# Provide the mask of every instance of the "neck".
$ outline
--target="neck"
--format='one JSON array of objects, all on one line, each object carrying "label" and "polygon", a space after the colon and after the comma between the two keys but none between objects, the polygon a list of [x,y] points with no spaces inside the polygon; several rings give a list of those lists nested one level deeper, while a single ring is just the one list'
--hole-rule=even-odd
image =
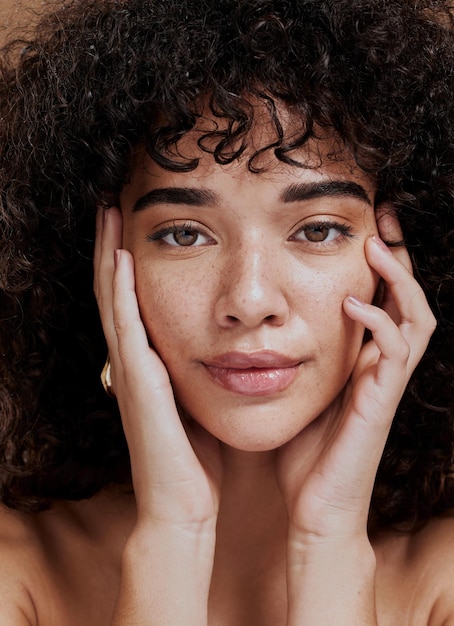
[{"label": "neck", "polygon": [[[286,609],[278,599],[286,598],[281,592],[285,585],[287,516],[285,506],[275,478],[275,452],[257,453],[244,452],[223,447],[224,477],[217,529],[216,553],[213,573],[211,595],[212,607],[220,606],[221,613],[233,611],[231,623],[250,623],[260,616],[257,622],[263,624],[276,623],[277,616],[281,617]],[[246,616],[255,616],[249,622]]]},{"label": "neck", "polygon": [[[223,477],[221,504],[219,519],[219,528],[224,529],[224,518],[230,524],[229,529],[237,536],[240,531],[245,532],[250,524],[254,533],[261,524],[267,528],[276,513],[281,521],[285,512],[284,503],[276,482],[275,469],[276,451],[258,452],[245,452],[223,445],[222,452],[224,479]],[[240,526],[232,523],[236,521],[241,521]]]}]

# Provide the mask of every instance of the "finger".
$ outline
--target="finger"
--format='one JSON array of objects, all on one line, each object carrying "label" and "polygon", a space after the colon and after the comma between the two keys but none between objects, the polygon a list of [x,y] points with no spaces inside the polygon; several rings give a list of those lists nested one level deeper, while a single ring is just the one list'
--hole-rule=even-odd
[{"label": "finger", "polygon": [[428,305],[424,292],[407,268],[396,257],[376,235],[366,241],[366,255],[369,265],[376,270],[385,282],[386,288],[392,298],[396,310],[398,314],[398,319],[395,318],[395,311],[387,310],[388,315],[394,319],[403,337],[411,347],[411,365],[415,367],[424,352],[430,337],[435,327],[435,319]]},{"label": "finger", "polygon": [[[150,349],[146,332],[140,315],[135,288],[135,281],[132,255],[128,251],[119,249],[115,253],[115,269],[112,285],[112,303],[114,326],[117,339],[119,357],[124,368],[130,375],[132,380],[136,374],[140,377],[147,368],[151,356],[155,353]],[[168,376],[166,370],[162,368],[163,378],[153,382],[152,388],[168,385]]]},{"label": "finger", "polygon": [[[133,483],[139,518],[170,520],[174,523],[210,520],[217,509],[206,473],[194,451],[178,413],[168,373],[159,357],[148,344],[145,328],[141,320],[135,291],[133,257],[127,250],[119,250],[116,255],[116,268],[113,284],[113,301],[114,321],[118,339],[117,361],[112,372],[124,429],[130,452]],[[210,473],[214,476],[219,475],[218,468],[203,446],[201,457],[208,464]],[[199,435],[198,440],[203,443]]]},{"label": "finger", "polygon": [[[382,241],[386,242],[390,251],[402,264],[410,273],[413,273],[410,257],[404,245],[403,238],[403,234],[393,206],[386,204],[378,207],[376,211],[376,217],[379,235]],[[393,298],[382,279],[380,282],[380,294],[377,300],[377,304],[384,308],[395,322],[399,324],[400,318],[399,311]]]},{"label": "finger", "polygon": [[112,303],[112,287],[114,272],[114,251],[122,246],[122,222],[120,210],[114,207],[107,210],[103,209],[98,210],[97,221],[97,232],[94,259],[94,287],[100,313],[105,336],[109,347],[109,351],[116,346],[116,335],[113,322]]},{"label": "finger", "polygon": [[[150,347],[140,314],[135,291],[133,260],[131,254],[125,250],[118,250],[116,254],[116,269],[113,282],[113,315],[118,347],[118,359],[112,368],[113,386],[117,391],[117,396],[130,449],[134,451],[134,457],[141,467],[154,468],[147,480],[164,481],[177,474],[177,465],[187,455],[187,462],[193,462],[193,455],[185,432],[177,411],[169,377],[164,365],[158,356]],[[189,467],[182,463],[182,468],[186,469]],[[150,456],[150,446],[154,452]]]},{"label": "finger", "polygon": [[[361,356],[359,378],[365,378],[364,372],[368,374],[369,386],[366,390],[362,385],[362,396],[365,401],[362,415],[369,415],[379,406],[381,410],[387,408],[387,413],[392,417],[411,374],[410,357],[411,347],[402,334],[399,328],[384,310],[365,303],[353,297],[348,297],[344,302],[344,310],[350,318],[368,328],[372,332],[373,341],[364,347]],[[376,415],[381,420],[386,416],[380,412]]]},{"label": "finger", "polygon": [[[394,255],[410,273],[413,273],[412,263],[409,255],[404,243],[404,239],[401,227],[394,208],[389,205],[382,205],[376,209],[376,219],[380,238],[388,244],[390,250]],[[389,244],[395,244],[393,246]]]}]

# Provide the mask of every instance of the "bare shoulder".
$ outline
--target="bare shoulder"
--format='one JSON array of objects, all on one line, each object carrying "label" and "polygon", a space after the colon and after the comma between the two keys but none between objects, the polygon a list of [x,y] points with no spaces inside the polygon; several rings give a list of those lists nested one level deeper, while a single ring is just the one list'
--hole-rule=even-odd
[{"label": "bare shoulder", "polygon": [[377,538],[374,543],[377,559],[377,580],[379,623],[385,626],[454,626],[454,512],[432,520],[422,529],[412,534],[398,533],[386,533]]},{"label": "bare shoulder", "polygon": [[0,606],[0,623],[12,626],[27,626],[36,624],[36,613],[33,598],[38,589],[42,584],[42,570],[43,562],[39,539],[31,517],[19,512],[10,510],[0,504],[0,595],[2,599]]},{"label": "bare shoulder", "polygon": [[415,554],[419,554],[419,560],[421,571],[426,571],[427,583],[433,590],[434,599],[429,626],[454,626],[454,512],[453,512],[431,522],[413,538]]},{"label": "bare shoulder", "polygon": [[123,546],[134,522],[135,511],[131,497],[116,493],[105,492],[84,501],[70,502],[55,502],[50,509],[39,513],[22,513],[0,506],[0,624],[11,626],[102,626],[109,624],[118,590]]}]

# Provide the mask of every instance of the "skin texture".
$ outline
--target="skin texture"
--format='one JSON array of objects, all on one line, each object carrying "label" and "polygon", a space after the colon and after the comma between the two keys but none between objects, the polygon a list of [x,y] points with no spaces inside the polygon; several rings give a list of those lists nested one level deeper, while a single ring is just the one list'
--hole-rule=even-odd
[{"label": "skin texture", "polygon": [[[251,175],[242,162],[219,168],[208,156],[203,157],[194,174],[169,173],[148,161],[139,167],[121,198],[124,227],[124,245],[134,256],[138,296],[142,317],[152,344],[165,363],[179,404],[186,413],[224,443],[243,450],[270,450],[290,440],[328,406],[343,388],[358,357],[364,330],[344,313],[341,303],[354,287],[354,294],[361,300],[371,302],[377,285],[377,276],[367,264],[364,249],[365,238],[377,232],[373,203],[374,190],[371,181],[345,163],[329,163],[322,170],[302,169],[275,163],[262,175]],[[251,388],[247,396],[229,391],[216,382],[206,365],[225,353],[238,352],[249,355],[260,351],[276,352],[299,364],[295,381],[281,393],[254,396]],[[362,187],[368,200],[349,195],[331,196],[326,191],[319,197],[301,201],[283,202],[281,196],[294,185],[324,183],[351,182]],[[215,199],[192,206],[178,200],[174,203],[157,201],[134,212],[134,204],[152,189],[173,187],[208,191]],[[174,224],[180,227],[200,228],[202,234],[194,246],[176,246],[172,234],[150,242],[150,237]],[[309,241],[302,227],[319,222],[334,222],[352,229],[346,236],[337,228],[328,229],[321,242]]]},{"label": "skin texture", "polygon": [[[400,594],[388,582],[410,572],[417,587],[439,558],[432,534],[407,540],[391,535],[370,540],[367,533],[368,510],[374,478],[396,406],[433,329],[433,319],[422,292],[413,277],[408,256],[403,248],[390,252],[380,238],[399,239],[399,226],[389,207],[373,207],[374,183],[346,159],[334,162],[323,155],[331,146],[323,141],[306,155],[309,160],[317,156],[317,169],[295,169],[268,161],[262,174],[249,174],[241,162],[222,167],[204,157],[195,173],[177,174],[161,170],[138,154],[133,175],[121,198],[121,207],[98,211],[95,259],[95,289],[112,364],[112,380],[130,450],[134,495],[110,491],[85,503],[67,503],[37,517],[5,520],[3,546],[21,545],[22,561],[9,548],[1,551],[6,568],[15,571],[13,578],[0,578],[5,597],[11,598],[0,617],[15,626],[68,624],[242,626],[253,622],[265,626],[334,623],[338,626],[441,625],[453,615],[449,567],[438,568],[438,586],[429,588],[414,601],[411,588]],[[215,381],[204,366],[220,353],[258,350],[286,351],[305,362],[287,387],[264,395],[236,393]],[[305,199],[283,202],[283,190],[304,184]],[[182,250],[173,245],[180,219],[184,227],[176,236],[197,243]],[[188,202],[187,190],[204,189],[204,202]],[[372,304],[380,278],[383,284],[380,308]],[[416,547],[420,556],[409,565],[407,556]],[[95,562],[99,567],[95,585],[90,581]],[[348,225],[352,238],[338,234]],[[204,234],[194,239],[194,223]],[[107,527],[111,530],[100,545],[99,538]],[[363,339],[363,328],[370,330],[371,340]],[[449,539],[450,524],[442,528]],[[329,229],[319,226],[329,219]]]},{"label": "skin texture", "polygon": [[[347,159],[334,163],[323,155],[331,146],[323,141],[308,152],[318,158],[319,168],[296,171],[268,163],[267,172],[254,179],[239,164],[225,167],[203,160],[195,174],[168,174],[139,159],[130,184],[122,193],[122,214],[115,208],[104,215],[95,262],[95,286],[112,361],[112,382],[118,400],[130,451],[138,518],[123,553],[122,580],[114,624],[120,625],[137,615],[137,623],[146,623],[148,615],[157,615],[156,624],[244,622],[255,614],[254,605],[241,595],[231,610],[222,589],[257,577],[261,570],[277,592],[272,611],[262,586],[255,599],[272,623],[299,623],[377,624],[375,593],[376,560],[367,533],[368,508],[376,470],[396,406],[434,326],[423,293],[414,280],[405,249],[392,254],[374,233],[399,239],[400,229],[389,207],[372,208],[373,185]],[[288,350],[287,329],[294,343],[304,342],[311,369],[306,375],[306,360],[291,385],[273,395],[231,394],[205,371],[220,351]],[[350,194],[308,201],[282,202],[283,190],[297,183],[315,185],[349,183]],[[316,233],[327,216],[348,222],[357,237],[346,242],[328,230],[328,248],[307,241],[306,221],[317,220]],[[268,517],[252,512],[249,521],[234,519],[260,492]],[[385,284],[381,309],[371,304],[380,276]],[[178,237],[197,243],[182,252],[174,245],[179,223]],[[174,200],[189,191],[199,190],[197,202]],[[298,382],[317,389],[302,400]],[[251,142],[258,143],[268,130],[263,124]],[[370,329],[373,339],[363,344],[362,327]],[[351,191],[353,183],[362,185],[361,201]],[[273,536],[274,555],[262,549]],[[189,215],[203,234],[197,240]],[[193,331],[200,325],[206,330],[206,337]],[[208,284],[207,297],[197,296]],[[326,361],[323,352],[329,348],[331,361]],[[152,575],[153,590],[144,582]],[[182,152],[193,149],[182,141]],[[173,388],[181,411],[174,405]],[[228,275],[233,264],[235,280]],[[334,598],[327,606],[326,593]]]},{"label": "skin texture", "polygon": [[[67,30],[80,35],[72,40],[59,31],[60,13],[48,30],[58,30],[51,53],[21,44],[26,80],[9,81],[3,91],[17,133],[4,159],[14,190],[7,214],[43,217],[31,240],[14,235],[9,251],[21,240],[27,283],[45,304],[46,292],[33,282],[39,273],[27,252],[32,240],[50,259],[64,248],[52,246],[65,202],[68,217],[105,198],[97,216],[94,287],[110,357],[112,382],[129,448],[133,485],[107,489],[85,502],[57,502],[52,511],[30,515],[0,511],[0,622],[11,625],[210,626],[295,626],[324,624],[342,626],[446,626],[453,621],[452,519],[435,520],[420,532],[369,534],[369,506],[377,469],[398,404],[434,329],[434,320],[403,246],[389,250],[383,242],[403,239],[393,205],[377,203],[375,181],[360,170],[329,126],[336,120],[347,145],[358,147],[357,162],[376,172],[381,199],[388,179],[397,212],[413,202],[415,223],[432,204],[421,188],[405,198],[402,180],[420,182],[415,164],[423,156],[411,144],[425,146],[425,168],[431,168],[447,147],[434,139],[448,132],[418,102],[417,89],[435,77],[428,67],[418,84],[414,67],[404,88],[400,45],[391,57],[403,31],[380,22],[363,37],[365,23],[341,0],[331,4],[351,21],[336,19],[336,31],[316,37],[316,22],[327,26],[332,5],[323,2],[312,23],[301,18],[291,43],[284,45],[281,28],[291,32],[301,3],[281,3],[282,19],[275,15],[264,22],[252,0],[235,19],[208,19],[193,2],[178,17],[180,29],[141,14],[142,31],[133,18],[141,4],[120,3],[124,30],[101,20],[84,5]],[[287,167],[272,157],[292,140],[299,121],[276,101],[292,82],[295,91],[312,93],[297,109],[318,127],[304,150],[289,152],[309,167]],[[234,136],[216,153],[227,123],[238,129],[231,112],[245,98],[252,105],[254,125],[245,152],[222,167],[218,162],[235,146]],[[196,170],[164,170],[145,158],[137,138],[157,111],[162,140],[168,115],[175,122],[166,143],[143,140],[151,157],[199,158]],[[274,98],[262,109],[245,88],[258,66]],[[187,111],[194,93],[205,93],[213,89],[216,118]],[[6,91],[31,95],[48,110],[45,119],[37,108],[12,106]],[[318,61],[300,77],[304,26]],[[200,22],[193,65],[184,65],[194,21],[191,10]],[[230,46],[232,30],[219,40],[213,26],[234,26],[240,47]],[[421,184],[430,187],[450,161],[448,155]],[[370,68],[386,60],[387,91]],[[152,85],[167,95],[150,115]],[[214,144],[210,156],[196,148],[201,133]],[[262,170],[254,175],[248,156],[266,145],[269,149],[252,163]],[[380,17],[379,2],[367,6],[361,17]],[[172,140],[195,119],[198,125],[176,144]],[[107,449],[111,422],[99,418]],[[260,37],[247,38],[248,12]],[[90,41],[86,28],[91,18],[100,34]],[[76,378],[74,396],[91,392]],[[249,58],[249,64],[225,62],[228,48],[236,60]],[[275,103],[278,109],[273,132],[267,123]],[[386,32],[398,34],[384,45],[374,45]],[[52,379],[45,377],[52,401],[58,394]],[[429,229],[425,238],[415,237],[419,252],[431,238]],[[432,112],[444,101],[434,87]],[[49,62],[51,56],[66,59],[66,69]],[[66,406],[79,410],[60,387]],[[78,303],[76,293],[62,280],[65,291]],[[27,462],[23,449],[7,451]],[[414,47],[427,59],[429,50],[416,43]],[[405,117],[421,130],[408,132]],[[174,3],[156,3],[179,14]],[[76,344],[85,343],[68,323]],[[168,42],[181,32],[175,51]],[[286,132],[275,144],[281,122]],[[81,445],[79,461],[90,455]],[[225,12],[236,3],[218,3]],[[75,56],[62,53],[64,41]],[[176,238],[194,245],[176,247]],[[434,132],[422,131],[428,119]],[[108,45],[97,45],[106,32]]]},{"label": "skin texture", "polygon": [[[129,456],[118,409],[104,393],[98,380],[107,352],[92,291],[93,232],[96,206],[118,206],[119,195],[131,173],[131,156],[142,145],[152,160],[174,171],[186,171],[197,164],[178,153],[175,142],[197,123],[206,98],[221,128],[207,127],[202,144],[219,163],[233,162],[249,142],[249,130],[255,121],[273,119],[274,132],[266,152],[290,163],[296,147],[334,127],[354,155],[357,165],[376,176],[377,202],[391,204],[397,213],[418,279],[440,324],[400,403],[380,467],[371,503],[370,523],[376,528],[405,522],[412,529],[445,510],[452,500],[451,467],[452,452],[451,361],[451,269],[449,233],[452,214],[452,68],[452,38],[446,1],[370,0],[352,5],[349,0],[295,2],[254,0],[198,3],[193,1],[85,0],[60,4],[62,10],[41,21],[37,31],[9,46],[1,66],[0,186],[6,193],[0,206],[3,241],[0,251],[3,320],[0,353],[15,355],[0,362],[1,445],[9,452],[3,458],[2,502],[19,510],[38,511],[60,498],[89,498],[105,485],[129,480]],[[260,165],[251,155],[250,170]],[[297,124],[287,124],[289,115],[295,115]],[[292,113],[281,110],[283,101]],[[264,150],[261,140],[254,148]]]}]

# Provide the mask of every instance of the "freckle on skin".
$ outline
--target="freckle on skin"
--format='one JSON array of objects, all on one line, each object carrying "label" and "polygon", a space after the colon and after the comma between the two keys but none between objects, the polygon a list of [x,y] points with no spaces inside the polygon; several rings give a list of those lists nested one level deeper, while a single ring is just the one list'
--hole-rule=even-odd
[{"label": "freckle on skin", "polygon": [[[162,172],[150,164],[148,173],[138,172],[128,193],[132,202],[155,187],[202,187],[215,191],[220,201],[218,206],[193,208],[188,216],[184,207],[153,207],[150,212],[126,216],[129,243],[137,259],[138,292],[145,325],[163,354],[178,396],[187,411],[215,436],[231,445],[281,445],[287,437],[292,437],[326,408],[344,386],[361,346],[363,329],[345,314],[342,303],[353,288],[356,296],[372,299],[376,280],[368,268],[364,250],[365,229],[375,230],[373,207],[359,205],[357,219],[348,201],[329,198],[344,221],[352,223],[359,236],[323,254],[308,254],[301,248],[294,254],[285,246],[273,246],[275,241],[286,241],[287,234],[311,212],[326,214],[326,202],[313,204],[309,210],[299,205],[281,205],[275,198],[293,182],[312,182],[323,178],[350,180],[360,183],[373,197],[373,184],[364,174],[340,162],[330,162],[323,172],[300,170],[281,164],[265,176],[251,175],[241,163],[232,168],[215,165],[206,155],[201,155],[201,164],[195,172],[186,174]],[[305,356],[310,363],[290,391],[268,401],[245,400],[216,387],[200,363],[201,357],[231,350],[271,348],[286,354]],[[246,271],[243,287],[247,284],[247,263],[235,269],[236,255],[254,252],[254,245],[263,256],[272,249],[263,265],[257,264],[251,287],[256,284],[258,296],[270,287],[283,294],[290,313],[282,327],[264,324],[252,330],[240,324],[221,327],[214,315],[219,296],[235,286],[234,271]],[[195,220],[204,224],[227,245],[204,250],[200,255],[178,257],[175,253],[144,244],[143,231],[155,223],[166,223],[173,219],[192,218],[195,211]],[[238,291],[235,296],[241,304],[248,300],[248,294]],[[233,297],[222,311],[228,314]],[[184,148],[191,157],[191,145],[185,144]],[[314,153],[323,156],[323,149]]]}]

